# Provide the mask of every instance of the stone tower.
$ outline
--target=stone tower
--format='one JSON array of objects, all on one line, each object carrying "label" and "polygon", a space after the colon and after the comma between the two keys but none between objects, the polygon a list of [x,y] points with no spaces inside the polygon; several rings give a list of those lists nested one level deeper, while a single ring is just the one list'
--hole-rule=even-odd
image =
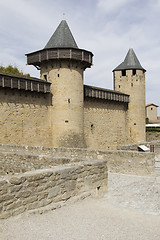
[{"label": "stone tower", "polygon": [[130,95],[129,100],[127,115],[128,120],[127,118],[128,126],[127,125],[128,132],[128,142],[130,143],[134,143],[143,142],[146,140],[145,131],[145,74],[146,70],[142,67],[135,53],[132,48],[130,48],[123,62],[117,67],[113,70],[114,76],[114,90],[117,91]]},{"label": "stone tower", "polygon": [[85,147],[84,132],[84,112],[83,107],[84,103],[83,88],[83,72],[87,67],[91,67],[93,54],[91,52],[81,49],[79,49],[75,41],[66,21],[62,20],[58,27],[46,45],[42,50],[27,54],[27,63],[36,66],[40,71],[41,79],[51,82],[52,104],[50,111],[51,112],[52,130],[53,142],[53,146],[58,147]]}]

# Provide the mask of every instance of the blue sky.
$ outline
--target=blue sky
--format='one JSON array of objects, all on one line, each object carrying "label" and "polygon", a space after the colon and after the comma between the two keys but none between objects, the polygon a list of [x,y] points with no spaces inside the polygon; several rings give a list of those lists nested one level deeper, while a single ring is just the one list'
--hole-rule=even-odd
[{"label": "blue sky", "polygon": [[49,39],[63,18],[63,13],[65,13],[65,18],[79,47],[93,52],[94,56],[94,63],[91,69],[87,69],[84,76],[84,80],[85,84],[97,86],[110,89],[113,89],[113,81],[112,70],[120,64],[124,59],[130,47],[133,48],[142,66],[147,70],[146,75],[146,103],[154,103],[160,106],[160,99],[159,95],[160,85],[160,31],[159,27],[160,19],[160,0],[67,0],[0,0],[0,7],[1,11],[0,18],[0,49],[1,55],[0,60],[0,64],[6,66],[9,64],[17,65],[20,69],[34,77],[39,77],[39,71],[31,66],[27,66],[25,54],[34,51],[44,48]]}]

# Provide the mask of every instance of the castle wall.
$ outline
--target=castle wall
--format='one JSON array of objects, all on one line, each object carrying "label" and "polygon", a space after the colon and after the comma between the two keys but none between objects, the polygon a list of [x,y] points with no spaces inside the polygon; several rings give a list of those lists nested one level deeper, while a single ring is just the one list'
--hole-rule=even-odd
[{"label": "castle wall", "polygon": [[36,145],[45,146],[51,146],[52,140],[51,130],[50,109],[51,102],[50,100],[50,96],[47,94],[38,93],[34,92],[17,90],[16,89],[0,88],[0,107],[1,111],[0,118],[0,143],[7,144],[17,144],[21,145],[24,144],[36,146]]},{"label": "castle wall", "polygon": [[120,145],[124,143],[127,143],[127,120],[126,118],[127,104],[118,102],[108,101],[99,100],[97,101],[92,98],[93,99],[86,98],[84,104],[84,124],[85,124],[84,128],[87,147],[87,148],[96,149],[116,149],[117,145]]}]

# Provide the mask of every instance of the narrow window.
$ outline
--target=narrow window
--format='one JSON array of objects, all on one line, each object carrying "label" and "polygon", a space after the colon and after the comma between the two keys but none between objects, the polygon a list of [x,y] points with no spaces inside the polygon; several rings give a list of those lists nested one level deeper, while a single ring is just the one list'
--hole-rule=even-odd
[{"label": "narrow window", "polygon": [[133,87],[133,83],[131,83],[131,87]]},{"label": "narrow window", "polygon": [[47,81],[47,76],[48,75],[44,74],[44,80]]},{"label": "narrow window", "polygon": [[120,89],[120,84],[119,87]]},{"label": "narrow window", "polygon": [[59,72],[57,76],[60,77],[60,76]]},{"label": "narrow window", "polygon": [[122,76],[126,76],[126,70],[122,70]]},{"label": "narrow window", "polygon": [[152,110],[153,110],[152,106],[151,109]]},{"label": "narrow window", "polygon": [[68,123],[70,121],[66,120],[65,119],[65,123]]},{"label": "narrow window", "polygon": [[70,101],[72,100],[68,99],[68,103],[72,102]]},{"label": "narrow window", "polygon": [[136,75],[136,69],[134,69],[133,68],[132,73],[133,76]]}]

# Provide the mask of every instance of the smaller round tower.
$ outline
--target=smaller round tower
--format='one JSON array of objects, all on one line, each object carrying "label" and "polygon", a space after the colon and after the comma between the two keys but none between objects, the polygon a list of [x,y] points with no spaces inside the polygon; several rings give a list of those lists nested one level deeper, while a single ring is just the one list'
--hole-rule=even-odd
[{"label": "smaller round tower", "polygon": [[145,74],[146,70],[142,67],[135,53],[132,48],[130,48],[123,62],[117,67],[113,70],[114,78],[114,90],[117,91],[122,92],[129,95],[129,101],[127,114],[128,132],[128,143],[134,143],[143,142],[146,140],[145,125]]},{"label": "smaller round tower", "polygon": [[86,68],[91,67],[93,54],[91,52],[81,49],[79,49],[75,41],[66,21],[63,19],[46,45],[42,50],[28,54],[27,55],[27,63],[35,66],[40,69],[40,75],[42,79],[51,83],[52,104],[50,108],[52,125],[52,132],[53,146],[58,147],[85,147],[84,130],[84,111],[83,104],[84,106],[83,74]]}]

